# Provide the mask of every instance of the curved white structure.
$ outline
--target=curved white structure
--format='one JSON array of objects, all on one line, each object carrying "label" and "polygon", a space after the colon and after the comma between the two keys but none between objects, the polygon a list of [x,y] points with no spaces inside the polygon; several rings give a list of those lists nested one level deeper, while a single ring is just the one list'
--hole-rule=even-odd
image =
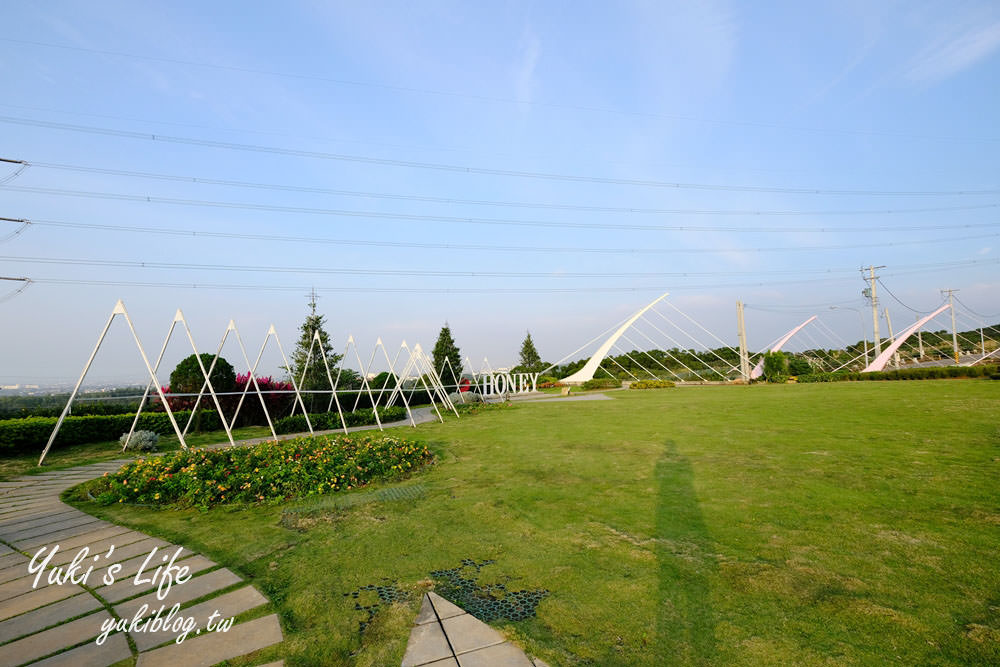
[{"label": "curved white structure", "polygon": [[919,320],[904,331],[896,338],[894,342],[879,354],[862,372],[870,372],[883,370],[887,362],[905,341],[909,337],[929,321],[952,306],[945,304],[930,314]]},{"label": "curved white structure", "polygon": [[[774,345],[770,348],[769,352],[775,352],[780,351],[784,344],[803,328],[818,317],[814,315],[798,326],[794,328],[786,334]],[[754,367],[750,374],[751,379],[759,378],[763,373],[763,365],[764,361],[762,357]]]},{"label": "curved white structure", "polygon": [[624,333],[645,313],[656,304],[666,297],[670,293],[665,293],[634,314],[603,343],[594,354],[580,370],[561,380],[562,384],[581,384],[593,378],[596,371],[611,348]]}]

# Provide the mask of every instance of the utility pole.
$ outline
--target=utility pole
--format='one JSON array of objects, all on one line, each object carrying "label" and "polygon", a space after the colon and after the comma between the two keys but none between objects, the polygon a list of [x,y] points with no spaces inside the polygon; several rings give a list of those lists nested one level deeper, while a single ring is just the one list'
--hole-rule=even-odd
[{"label": "utility pole", "polygon": [[[884,314],[887,321],[887,325],[888,327],[890,340],[894,342],[894,335],[890,317],[888,309],[884,309]],[[894,360],[894,365],[897,370],[900,366],[900,359],[899,355],[898,350],[893,354]]]},{"label": "utility pole", "polygon": [[750,380],[750,372],[749,359],[746,338],[746,333],[744,315],[744,305],[741,301],[737,301],[737,308],[739,343],[740,365],[740,371],[744,382],[749,384]]},{"label": "utility pole", "polygon": [[957,340],[957,332],[953,293],[959,290],[950,289],[940,291],[943,294],[947,293],[951,312],[952,333],[953,341],[953,351],[955,363],[959,365],[959,348]]},{"label": "utility pole", "polygon": [[869,277],[864,278],[864,270],[862,267],[862,275],[865,280],[869,282],[869,288],[862,292],[865,297],[869,298],[871,302],[873,322],[873,328],[875,352],[876,358],[881,352],[881,344],[879,330],[878,301],[877,297],[876,284],[877,277],[875,273],[875,269],[886,268],[883,264],[882,266],[868,266]]}]

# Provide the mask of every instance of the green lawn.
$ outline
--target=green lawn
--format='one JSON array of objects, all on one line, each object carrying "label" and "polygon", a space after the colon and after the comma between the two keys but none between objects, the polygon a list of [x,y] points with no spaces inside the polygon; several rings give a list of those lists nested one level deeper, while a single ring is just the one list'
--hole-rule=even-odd
[{"label": "green lawn", "polygon": [[[191,546],[248,577],[269,597],[282,619],[287,642],[255,659],[286,657],[286,664],[399,665],[420,592],[435,583],[429,572],[460,566],[462,559],[496,561],[481,570],[479,584],[505,583],[509,590],[550,590],[532,619],[493,625],[551,665],[1000,663],[1000,381],[960,380],[736,387],[714,386],[613,393],[615,401],[531,403],[402,431],[429,442],[439,455],[437,464],[393,486],[423,485],[427,493],[419,499],[365,503],[314,513],[305,520],[282,520],[283,506],[174,511],[81,503],[84,509]],[[410,605],[383,605],[363,635],[357,629],[366,616],[345,593],[386,581],[414,593]],[[365,591],[359,601],[371,605],[375,595]]]}]

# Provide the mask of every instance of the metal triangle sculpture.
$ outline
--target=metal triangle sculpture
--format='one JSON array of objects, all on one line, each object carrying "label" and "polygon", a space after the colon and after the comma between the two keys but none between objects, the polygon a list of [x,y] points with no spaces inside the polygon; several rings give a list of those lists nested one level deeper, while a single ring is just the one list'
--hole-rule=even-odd
[{"label": "metal triangle sculpture", "polygon": [[[38,465],[43,464],[116,317],[121,316],[127,324],[149,378],[123,447],[124,451],[134,435],[142,413],[154,388],[182,448],[188,449],[185,437],[206,392],[210,395],[230,444],[235,445],[232,432],[251,387],[259,400],[272,437],[278,439],[274,422],[258,380],[257,371],[269,341],[273,338],[286,369],[291,368],[275,327],[271,324],[252,366],[235,320],[230,320],[210,364],[206,369],[187,321],[180,309],[176,311],[155,362],[151,364],[123,302],[118,299],[41,454]],[[410,424],[415,427],[416,423],[411,407],[411,399],[418,386],[422,386],[440,421],[444,421],[437,402],[459,415],[432,364],[418,343],[411,349],[404,340],[391,361],[381,338],[377,339],[367,366],[363,362],[354,337],[349,336],[334,379],[327,357],[321,354],[330,389],[310,393],[329,393],[328,413],[335,404],[344,433],[348,430],[338,392],[355,393],[354,409],[358,407],[362,392],[367,394],[379,430],[383,428],[378,408],[392,405],[398,396],[405,408]],[[178,324],[182,325],[201,372],[203,382],[185,426],[181,430],[167,397],[178,395],[165,392],[157,375],[169,343]],[[217,392],[210,379],[230,334],[234,335],[248,372],[248,379],[232,416],[226,418]],[[298,383],[293,375],[289,377],[294,396],[292,413],[301,408],[309,433],[315,433],[302,396],[302,388],[318,342],[322,352],[322,342],[317,330],[312,339]],[[361,390],[339,388],[346,358],[353,348],[354,358],[361,372]],[[380,348],[388,370],[388,377],[376,396],[367,378]],[[411,370],[416,374],[407,398],[405,383]],[[407,356],[403,371],[399,374],[396,369],[404,351]],[[383,404],[382,399],[391,380],[392,388]]]}]

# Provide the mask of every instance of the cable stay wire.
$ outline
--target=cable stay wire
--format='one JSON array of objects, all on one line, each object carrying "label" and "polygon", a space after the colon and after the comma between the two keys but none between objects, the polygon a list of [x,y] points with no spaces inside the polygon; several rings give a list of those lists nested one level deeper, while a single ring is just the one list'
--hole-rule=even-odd
[{"label": "cable stay wire", "polygon": [[432,203],[588,212],[627,214],[730,216],[742,215],[751,216],[827,216],[890,215],[935,212],[951,212],[1000,208],[1000,203],[969,205],[887,209],[883,208],[869,209],[785,210],[737,209],[671,209],[624,206],[605,206],[559,203],[469,199],[412,194],[376,192],[338,189],[315,186],[306,186],[169,174],[78,165],[31,161],[29,165],[37,168],[99,174],[173,182],[314,194],[322,194],[371,199],[409,201]]},{"label": "cable stay wire", "polygon": [[724,126],[753,127],[788,130],[809,133],[891,137],[956,142],[1000,141],[992,138],[948,137],[852,128],[827,128],[800,126],[774,122],[707,118],[680,114],[599,107],[561,102],[552,102],[427,88],[332,77],[323,75],[262,69],[191,60],[85,47],[75,45],[2,37],[0,41],[43,48],[55,49],[176,65],[324,83],[445,97],[455,99],[466,99],[480,102],[567,110],[638,117],[667,119]]},{"label": "cable stay wire", "polygon": [[919,191],[766,186],[696,183],[608,177],[505,169],[397,159],[279,147],[132,131],[1,115],[0,122],[4,123],[165,143],[277,155],[436,171],[480,175],[535,179],[542,180],[672,189],[843,196],[979,196],[1000,194],[999,188]]},{"label": "cable stay wire", "polygon": [[[468,244],[345,239],[310,236],[298,236],[228,232],[216,232],[203,230],[116,225],[41,219],[26,220],[0,217],[0,221],[15,222],[25,222],[32,225],[91,230],[174,236],[216,238],[276,242],[381,247],[509,252],[576,253],[624,255],[631,254],[716,254],[728,251],[717,246],[695,248],[675,247],[666,248],[543,246],[519,246],[484,244]],[[774,252],[806,252],[863,248],[870,248],[870,243],[847,244],[740,248],[740,252],[769,253]],[[904,246],[946,243],[1000,237],[1000,232],[991,234],[924,239],[914,239],[879,243],[883,247]],[[991,223],[987,226],[1000,226],[1000,223]],[[696,231],[686,226],[685,230]]]}]

